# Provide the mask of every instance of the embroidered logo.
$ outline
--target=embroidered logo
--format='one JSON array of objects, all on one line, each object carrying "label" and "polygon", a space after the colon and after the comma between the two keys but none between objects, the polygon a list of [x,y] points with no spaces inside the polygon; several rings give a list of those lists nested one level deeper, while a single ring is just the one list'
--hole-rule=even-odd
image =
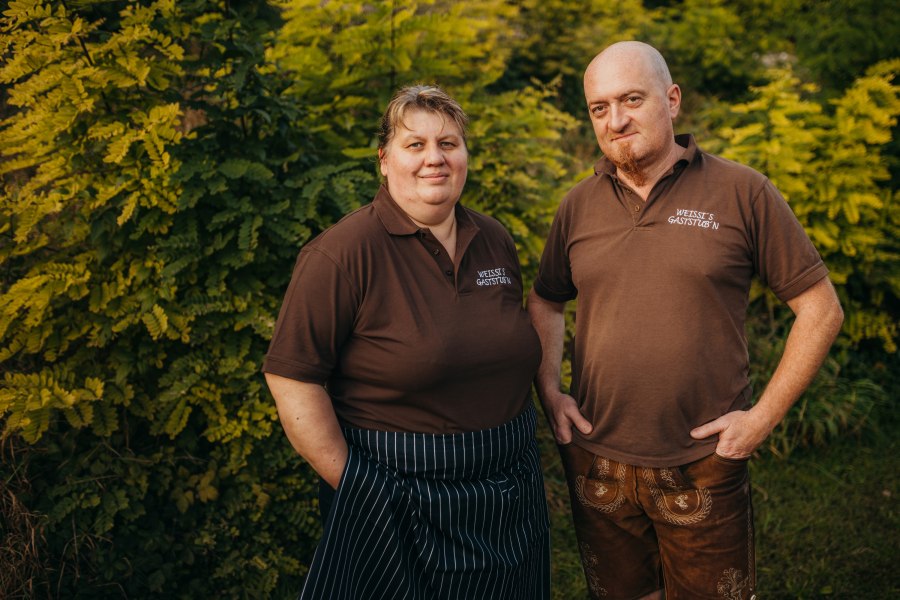
[{"label": "embroidered logo", "polygon": [[742,571],[738,569],[730,568],[724,571],[717,585],[717,591],[721,596],[727,600],[743,600],[745,591],[749,583],[749,578],[743,577]]},{"label": "embroidered logo", "polygon": [[668,223],[673,224],[697,227],[714,230],[719,229],[720,224],[716,220],[714,213],[694,210],[682,209],[676,209],[675,214],[668,217]]},{"label": "embroidered logo", "polygon": [[512,283],[511,279],[507,274],[507,269],[502,267],[497,267],[497,268],[482,270],[478,270],[478,278],[476,282],[478,286],[492,286],[505,284],[508,285]]}]

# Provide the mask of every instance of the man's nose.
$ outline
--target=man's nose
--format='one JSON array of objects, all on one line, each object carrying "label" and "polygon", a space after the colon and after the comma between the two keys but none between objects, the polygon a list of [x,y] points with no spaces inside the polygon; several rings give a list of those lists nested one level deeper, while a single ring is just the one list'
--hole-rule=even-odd
[{"label": "man's nose", "polygon": [[627,110],[614,104],[610,106],[610,115],[609,126],[613,131],[620,132],[626,127],[630,120]]}]

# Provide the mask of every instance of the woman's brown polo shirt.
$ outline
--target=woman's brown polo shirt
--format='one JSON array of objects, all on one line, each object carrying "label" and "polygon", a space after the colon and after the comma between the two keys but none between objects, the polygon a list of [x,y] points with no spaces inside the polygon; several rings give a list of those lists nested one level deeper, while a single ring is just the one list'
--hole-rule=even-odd
[{"label": "woman's brown polo shirt", "polygon": [[496,220],[456,205],[457,235],[456,265],[430,231],[415,226],[382,186],[372,203],[350,214],[309,243],[301,250],[280,312],[263,371],[326,386],[342,425],[376,430],[436,433],[455,433],[496,427],[520,414],[530,400],[532,380],[541,359],[540,343],[522,306],[523,293],[517,252],[509,234]]},{"label": "woman's brown polo shirt", "polygon": [[733,410],[748,408],[751,397],[748,352],[744,329],[751,280],[757,275],[782,301],[793,298],[827,275],[827,268],[785,201],[768,179],[752,169],[700,151],[690,135],[675,138],[685,149],[679,162],[654,187],[646,202],[615,178],[615,167],[603,158],[592,176],[580,182],[562,201],[544,251],[534,290],[543,298],[561,303],[578,297],[572,393],[595,429],[587,437],[574,430],[575,443],[591,452],[630,464],[657,467],[682,465],[714,452],[716,439],[692,440],[689,430]]}]

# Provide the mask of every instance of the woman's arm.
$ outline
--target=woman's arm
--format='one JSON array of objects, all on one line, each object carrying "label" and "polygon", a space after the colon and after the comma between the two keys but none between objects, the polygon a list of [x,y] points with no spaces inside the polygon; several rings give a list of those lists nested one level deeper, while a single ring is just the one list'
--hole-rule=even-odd
[{"label": "woman's arm", "polygon": [[288,438],[294,448],[331,487],[336,489],[347,461],[348,448],[333,408],[331,399],[326,391],[321,385],[303,382],[267,373],[265,377],[270,390],[274,396],[280,420]]}]

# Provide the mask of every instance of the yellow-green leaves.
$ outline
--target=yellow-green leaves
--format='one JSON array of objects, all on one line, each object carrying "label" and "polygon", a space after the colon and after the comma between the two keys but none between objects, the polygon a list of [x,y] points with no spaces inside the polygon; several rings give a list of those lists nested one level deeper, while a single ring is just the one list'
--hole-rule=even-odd
[{"label": "yellow-green leaves", "polygon": [[[299,247],[372,187],[375,178],[354,166],[317,171],[319,145],[298,122],[305,105],[281,94],[290,82],[263,62],[266,42],[279,27],[278,13],[265,2],[158,2],[13,2],[0,19],[0,81],[5,93],[0,122],[0,411],[1,435],[24,447],[18,455],[40,470],[40,492],[32,508],[44,514],[61,577],[53,586],[61,595],[102,593],[113,581],[130,595],[197,596],[196,581],[228,597],[248,588],[267,596],[281,578],[304,568],[286,549],[310,544],[309,502],[297,521],[286,528],[296,509],[295,501],[266,502],[280,488],[310,497],[309,475],[278,432],[275,410],[258,373],[284,284]],[[130,579],[124,569],[148,574]],[[333,182],[345,197],[335,201]]]},{"label": "yellow-green leaves", "polygon": [[164,310],[159,305],[154,304],[150,311],[144,313],[141,318],[147,329],[152,339],[156,340],[164,334],[168,328],[168,319]]},{"label": "yellow-green leaves", "polygon": [[[81,428],[93,424],[95,403],[103,399],[104,383],[97,378],[87,377],[79,382],[77,377],[62,370],[49,368],[35,374],[22,374],[6,373],[0,381],[0,414],[8,414],[2,434],[19,434],[27,441],[35,443],[48,428],[52,419],[63,416],[72,427]],[[111,431],[116,423],[104,422],[99,427],[105,432]]]},{"label": "yellow-green leaves", "polygon": [[[737,123],[719,130],[724,141],[723,156],[752,165],[768,176],[784,195],[828,264],[833,280],[839,284],[844,303],[850,307],[844,329],[851,343],[877,338],[890,353],[897,349],[898,326],[885,293],[896,299],[900,288],[900,253],[894,240],[900,209],[888,200],[893,196],[880,185],[891,176],[882,153],[900,114],[900,89],[895,78],[900,71],[900,59],[874,65],[869,74],[860,78],[827,108],[808,97],[818,89],[802,82],[788,70],[773,70],[768,84],[754,89],[755,99],[732,107]],[[858,282],[851,287],[843,287],[852,280]]]},{"label": "yellow-green leaves", "polygon": [[[529,280],[543,248],[544,232],[558,200],[599,154],[584,114],[580,78],[587,61],[608,42],[636,38],[662,41],[671,65],[694,61],[681,71],[693,83],[742,97],[789,36],[760,36],[759,18],[778,26],[785,2],[759,9],[758,3],[690,2],[688,13],[662,3],[549,0],[399,0],[392,2],[317,0],[147,0],[19,0],[5,3],[0,21],[0,351],[0,417],[12,470],[35,483],[18,491],[46,526],[49,588],[59,596],[198,597],[276,597],[298,587],[317,536],[316,477],[285,440],[259,370],[297,252],[312,237],[371,199],[378,185],[375,139],[379,116],[396,87],[419,82],[441,84],[471,114],[469,177],[462,201],[498,218],[513,234]],[[877,67],[832,105],[787,71],[753,91],[750,101],[736,107],[723,134],[736,158],[766,171],[781,187],[823,253],[842,291],[851,341],[876,339],[890,350],[898,332],[889,312],[900,294],[897,265],[898,204],[886,181],[884,149],[896,116],[896,61]],[[709,99],[685,95],[684,117]],[[752,6],[757,20],[740,19]]]}]

